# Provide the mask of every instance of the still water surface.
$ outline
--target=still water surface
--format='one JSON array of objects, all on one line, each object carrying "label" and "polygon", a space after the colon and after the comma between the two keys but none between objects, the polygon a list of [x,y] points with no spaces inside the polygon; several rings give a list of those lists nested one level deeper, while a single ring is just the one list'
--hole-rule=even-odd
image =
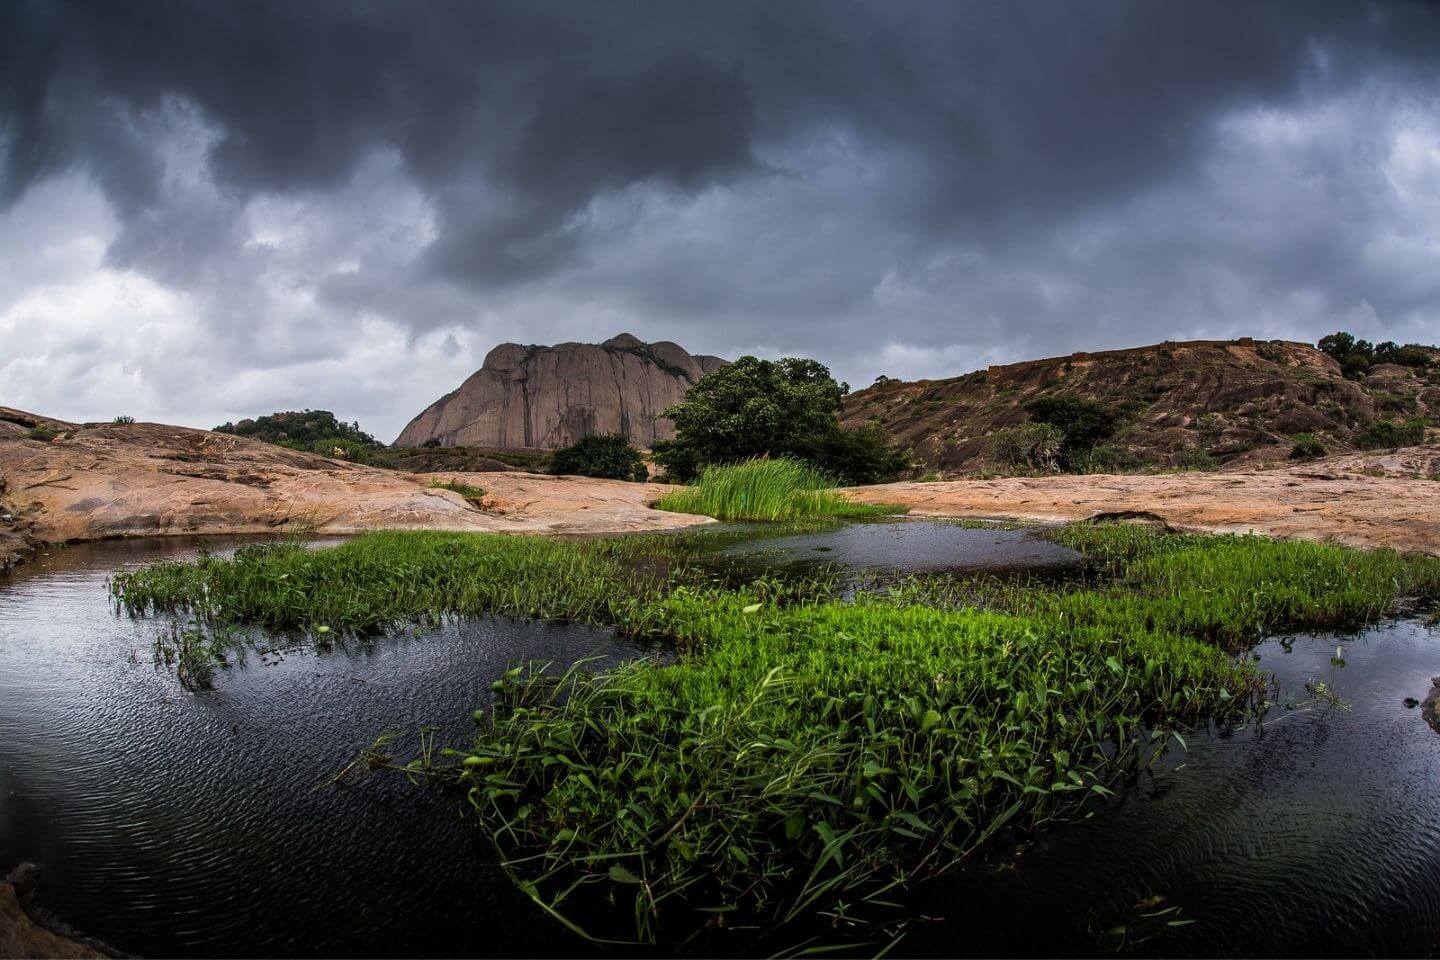
[{"label": "still water surface", "polygon": [[[191,695],[150,661],[155,622],[129,620],[111,611],[104,581],[116,569],[193,552],[193,544],[168,540],[97,544],[60,550],[0,581],[0,871],[23,859],[41,864],[43,905],[86,932],[140,955],[566,955],[589,951],[536,913],[493,866],[483,837],[460,818],[457,801],[382,775],[353,786],[316,788],[385,728],[405,731],[404,751],[420,724],[434,724],[441,742],[464,741],[470,712],[488,701],[490,682],[511,660],[537,658],[566,662],[594,653],[614,662],[654,653],[599,629],[495,620],[470,621],[355,648],[260,657],[216,674],[216,689]],[[1195,731],[1148,775],[1085,821],[1052,828],[1031,846],[1003,851],[915,894],[919,912],[937,919],[918,924],[897,951],[903,955],[1096,953],[1111,948],[1166,955],[1431,954],[1440,928],[1440,738],[1401,699],[1423,696],[1440,667],[1440,636],[1417,621],[1398,621],[1350,638],[1307,637],[1261,643],[1259,667],[1281,680],[1281,701],[1308,701],[1307,680],[1331,683],[1345,704],[1273,711],[1263,725],[1227,735]],[[784,564],[814,553],[853,565],[937,569],[947,542],[959,568],[994,568],[1066,562],[1065,555],[1014,556],[1045,548],[1023,531],[982,531],[913,522],[843,528],[790,544],[771,538],[756,548]],[[1173,906],[1181,912],[1150,921],[1139,914]],[[1344,646],[1344,667],[1330,663],[1337,642]]]}]

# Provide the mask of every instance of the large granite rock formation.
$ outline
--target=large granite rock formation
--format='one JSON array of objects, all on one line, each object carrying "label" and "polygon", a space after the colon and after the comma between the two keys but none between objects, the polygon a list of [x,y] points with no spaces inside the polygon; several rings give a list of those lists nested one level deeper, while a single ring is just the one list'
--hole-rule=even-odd
[{"label": "large granite rock formation", "polygon": [[680,400],[693,382],[727,362],[715,356],[693,356],[674,342],[645,343],[630,334],[621,334],[599,344],[564,343],[553,346],[501,344],[489,352],[480,370],[411,420],[395,442],[395,446],[419,446],[436,438],[442,445],[558,449],[592,433],[621,433],[640,448],[673,436],[673,427],[659,415]]}]

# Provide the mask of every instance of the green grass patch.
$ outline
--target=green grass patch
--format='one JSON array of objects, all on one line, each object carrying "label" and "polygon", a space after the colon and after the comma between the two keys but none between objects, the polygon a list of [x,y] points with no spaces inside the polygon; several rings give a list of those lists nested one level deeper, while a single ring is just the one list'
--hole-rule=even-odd
[{"label": "green grass patch", "polygon": [[835,483],[831,478],[798,460],[783,457],[754,459],[733,465],[707,467],[695,483],[665,495],[656,505],[661,510],[710,516],[723,520],[792,521],[821,518],[832,519],[864,519],[904,512],[901,508],[851,503],[834,491]]},{"label": "green grass patch", "polygon": [[1156,740],[1197,721],[1235,719],[1263,696],[1264,680],[1248,660],[1230,654],[1267,630],[1343,627],[1393,612],[1408,600],[1440,599],[1440,560],[1249,537],[1168,536],[1137,527],[1080,525],[1052,534],[1087,557],[1095,578],[1069,585],[923,577],[841,599],[835,582],[759,579],[727,586],[704,574],[701,538],[678,536],[576,542],[457,533],[374,533],[322,551],[282,545],[243,549],[233,559],[161,564],[115,576],[112,589],[131,612],[191,611],[202,623],[358,630],[449,615],[496,613],[614,625],[625,632],[669,639],[678,654],[672,662],[645,661],[597,674],[522,663],[496,680],[494,706],[477,712],[476,742],[455,752],[451,770],[517,886],[552,915],[589,935],[673,942],[719,926],[774,931],[795,920],[860,930],[903,896],[900,886],[963,860],[1002,828],[1038,826],[1114,785]]},{"label": "green grass patch", "polygon": [[468,501],[477,502],[484,498],[485,492],[483,488],[455,481],[430,480],[428,486],[432,488],[449,490],[460,495]]}]

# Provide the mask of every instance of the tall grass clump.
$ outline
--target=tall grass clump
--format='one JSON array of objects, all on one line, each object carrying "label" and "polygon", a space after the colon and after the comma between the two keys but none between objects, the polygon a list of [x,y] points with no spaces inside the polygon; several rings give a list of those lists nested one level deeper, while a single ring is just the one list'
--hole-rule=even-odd
[{"label": "tall grass clump", "polygon": [[834,491],[836,483],[825,474],[795,458],[753,458],[738,464],[706,467],[696,482],[665,495],[656,505],[661,510],[710,516],[723,520],[792,521],[810,519],[857,519],[897,513],[900,508],[851,503]]}]

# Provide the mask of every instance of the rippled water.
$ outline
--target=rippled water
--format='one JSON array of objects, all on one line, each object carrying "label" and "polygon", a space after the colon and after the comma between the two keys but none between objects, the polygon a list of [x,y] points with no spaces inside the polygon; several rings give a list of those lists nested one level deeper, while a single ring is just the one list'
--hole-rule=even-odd
[{"label": "rippled water", "polygon": [[[488,700],[490,682],[510,660],[533,657],[568,661],[595,651],[615,661],[651,652],[596,629],[494,620],[472,621],[360,648],[260,658],[216,674],[216,690],[191,695],[150,661],[156,623],[119,618],[109,608],[104,581],[115,569],[194,550],[181,541],[133,541],[61,549],[0,583],[0,871],[25,858],[42,865],[41,903],[85,932],[140,955],[538,955],[589,952],[526,903],[493,866],[482,834],[460,818],[457,801],[382,775],[351,786],[315,788],[383,729],[404,730],[407,755],[419,724],[435,724],[441,742],[465,739],[470,711]],[[1281,680],[1281,701],[1307,701],[1306,681],[1326,680],[1345,703],[1272,711],[1264,725],[1225,735],[1200,732],[1087,821],[1053,827],[1027,847],[1006,850],[913,894],[924,916],[899,949],[900,955],[1054,955],[1111,949],[1161,955],[1431,954],[1440,928],[1440,738],[1402,698],[1423,696],[1440,667],[1440,635],[1417,622],[1401,620],[1350,638],[1305,637],[1261,643],[1259,667]],[[828,562],[918,569],[1020,566],[1015,557],[1048,547],[1022,531],[981,530],[911,521],[767,540],[755,548],[774,562],[803,562],[809,552]],[[1026,563],[1070,562],[1063,554],[1041,553]],[[1150,920],[1139,915],[1174,906],[1181,911]],[[1330,664],[1338,641],[1344,646],[1344,667]]]},{"label": "rippled water", "polygon": [[[1304,684],[1315,679],[1329,683],[1344,705],[1272,710],[1263,724],[1232,734],[1192,733],[1186,751],[1171,750],[1154,776],[1146,776],[1087,821],[1048,829],[1028,850],[1010,851],[926,891],[920,911],[944,920],[920,925],[902,949],[924,954],[1066,955],[1116,947],[1151,955],[1294,956],[1435,955],[1440,939],[1440,738],[1403,699],[1423,697],[1440,668],[1440,633],[1415,620],[1384,624],[1351,638],[1306,637],[1269,640],[1257,647],[1258,666],[1281,681],[1281,702],[1314,701]],[[1181,912],[1147,920],[1141,914],[1177,906]],[[1338,645],[1344,648],[1343,668],[1330,663]],[[1171,928],[1168,920],[1194,921]]]},{"label": "rippled water", "polygon": [[442,742],[466,738],[469,714],[488,700],[490,684],[511,660],[533,657],[567,662],[593,652],[618,660],[650,652],[584,627],[488,620],[451,625],[416,638],[390,638],[365,649],[291,653],[280,660],[250,656],[245,666],[216,672],[216,689],[191,695],[151,662],[155,623],[114,616],[107,602],[106,576],[120,567],[193,552],[193,546],[173,541],[135,541],[64,548],[0,581],[0,873],[24,859],[42,865],[41,904],[86,933],[139,955],[490,955],[572,953],[581,948],[528,906],[494,867],[481,833],[459,818],[455,801],[381,774],[354,786],[316,788],[384,729],[402,729],[408,756],[419,724],[435,724]]},{"label": "rippled water", "polygon": [[951,522],[915,518],[881,522],[851,524],[808,533],[733,545],[723,554],[790,568],[832,563],[850,569],[908,573],[947,571],[961,572],[1060,571],[1077,566],[1082,559],[1077,552],[1044,538],[1035,530],[967,526]]}]

